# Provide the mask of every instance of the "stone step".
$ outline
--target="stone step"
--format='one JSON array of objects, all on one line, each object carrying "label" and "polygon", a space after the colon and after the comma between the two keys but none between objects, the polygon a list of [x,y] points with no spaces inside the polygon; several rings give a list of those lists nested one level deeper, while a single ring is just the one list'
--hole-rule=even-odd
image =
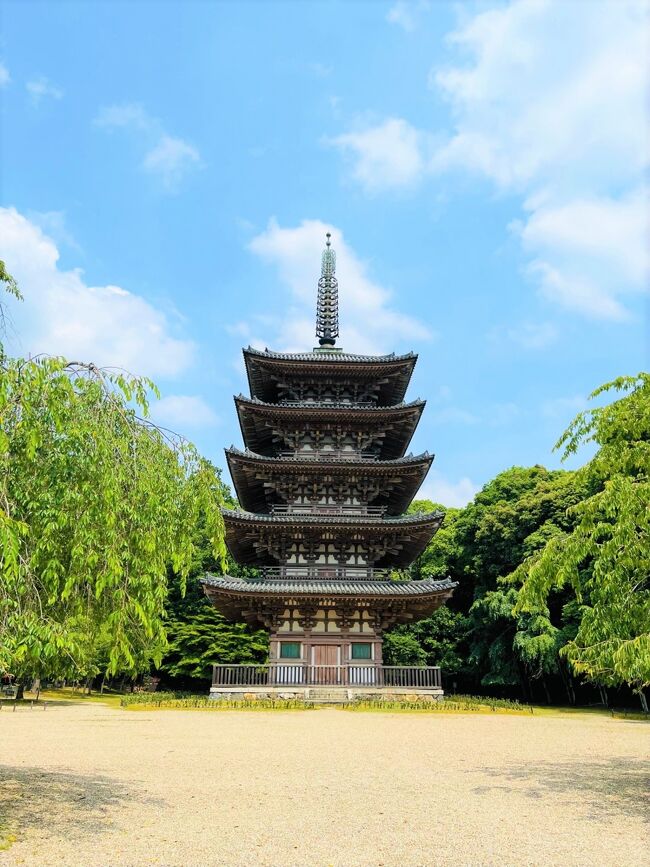
[{"label": "stone step", "polygon": [[317,688],[309,688],[308,695],[309,700],[313,700],[348,701],[348,691],[344,688],[333,689]]}]

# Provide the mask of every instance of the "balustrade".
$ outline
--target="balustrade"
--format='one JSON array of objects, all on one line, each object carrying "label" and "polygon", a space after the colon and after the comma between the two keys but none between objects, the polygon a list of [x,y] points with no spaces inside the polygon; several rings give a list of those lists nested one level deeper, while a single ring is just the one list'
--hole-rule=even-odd
[{"label": "balustrade", "polygon": [[379,460],[378,455],[364,452],[344,450],[332,450],[324,449],[318,450],[297,449],[293,450],[284,450],[279,452],[278,456],[282,458],[293,459],[321,461],[333,460],[362,461],[366,461],[375,462]]},{"label": "balustrade", "polygon": [[423,666],[389,666],[373,663],[347,663],[339,665],[314,665],[303,663],[270,662],[262,665],[219,664],[213,665],[213,687],[261,686],[358,686],[384,688],[415,688],[430,689],[441,688],[441,667]]},{"label": "balustrade", "polygon": [[314,565],[310,564],[285,564],[287,565],[264,567],[261,570],[262,577],[269,579],[290,579],[294,580],[311,579],[330,580],[334,579],[357,580],[389,580],[392,570],[361,565],[357,566],[353,565],[323,564]]},{"label": "balustrade", "polygon": [[271,515],[319,515],[326,516],[330,515],[357,516],[372,518],[382,518],[386,513],[386,507],[361,504],[331,504],[308,503],[304,504],[275,504],[271,506]]},{"label": "balustrade", "polygon": [[306,398],[302,399],[282,399],[278,401],[278,406],[295,406],[306,407],[329,408],[350,408],[354,409],[373,408],[377,407],[377,401],[359,401],[352,398],[339,398],[323,399]]}]

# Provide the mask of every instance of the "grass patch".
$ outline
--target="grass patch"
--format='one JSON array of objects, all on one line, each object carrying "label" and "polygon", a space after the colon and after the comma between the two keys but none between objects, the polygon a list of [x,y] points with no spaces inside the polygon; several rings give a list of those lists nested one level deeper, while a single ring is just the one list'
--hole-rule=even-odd
[{"label": "grass patch", "polygon": [[650,722],[650,714],[640,711],[635,711],[623,709],[617,710],[613,708],[610,712],[612,717],[616,719],[624,719],[628,720]]},{"label": "grass patch", "polygon": [[351,702],[340,706],[342,709],[354,711],[405,712],[454,713],[499,713],[532,714],[536,711],[531,705],[525,705],[513,700],[491,698],[475,696],[457,696],[445,697],[438,701],[399,699],[364,699]]},{"label": "grass patch", "polygon": [[120,703],[121,707],[131,709],[198,709],[214,711],[223,710],[306,710],[313,709],[312,705],[296,699],[231,699],[223,699],[213,700],[206,696],[198,696],[185,693],[164,693],[135,693],[122,696]]},{"label": "grass patch", "polygon": [[8,828],[4,823],[0,822],[0,852],[8,850],[17,839],[16,835],[10,832]]},{"label": "grass patch", "polygon": [[[74,692],[71,686],[62,688],[49,688],[40,692],[39,703],[48,702],[59,702],[63,701],[73,703],[95,703],[107,705],[116,708],[120,706],[120,701],[124,694],[122,693],[106,690],[101,695],[98,691],[89,695],[78,690]],[[25,700],[29,702],[32,698],[30,693],[25,693]]]}]

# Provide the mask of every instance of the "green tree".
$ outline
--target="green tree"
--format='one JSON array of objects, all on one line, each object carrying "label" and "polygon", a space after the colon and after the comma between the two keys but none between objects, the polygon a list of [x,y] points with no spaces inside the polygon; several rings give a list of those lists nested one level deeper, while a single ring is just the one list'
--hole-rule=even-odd
[{"label": "green tree", "polygon": [[650,682],[650,375],[641,372],[637,377],[621,377],[597,389],[590,398],[614,392],[625,392],[624,396],[606,405],[579,414],[560,439],[555,448],[564,448],[564,458],[575,453],[585,442],[598,445],[597,454],[577,473],[590,492],[569,510],[573,523],[571,527],[553,536],[541,551],[530,556],[513,577],[524,582],[515,609],[517,613],[547,614],[554,590],[570,588],[580,607],[580,619],[576,635],[563,650],[575,671],[598,683],[609,685],[627,684],[637,691],[645,711],[649,708],[643,690]]},{"label": "green tree", "polygon": [[385,634],[383,645],[383,656],[384,664],[406,666],[421,666],[426,665],[427,659],[425,651],[414,636],[405,629],[399,627]]},{"label": "green tree", "polygon": [[[229,622],[214,607],[205,595],[200,580],[207,571],[226,571],[230,574],[242,574],[227,555],[225,563],[214,555],[202,515],[195,528],[194,543],[194,559],[186,582],[178,575],[172,572],[169,577],[169,593],[167,603],[167,629],[169,645],[160,667],[162,673],[182,681],[210,681],[212,663],[250,663],[265,662],[268,652],[268,634],[266,630],[251,627],[242,622]],[[235,505],[230,489],[219,476],[221,499],[230,506]]]},{"label": "green tree", "polygon": [[[33,674],[44,676],[70,669],[89,674],[103,653],[108,672],[144,670],[152,659],[160,659],[165,646],[164,614],[169,566],[184,580],[194,559],[196,521],[202,516],[210,546],[218,559],[225,556],[223,525],[219,506],[222,496],[217,474],[190,444],[159,429],[148,420],[148,394],[157,390],[149,380],[57,358],[11,359],[0,352],[0,642],[0,668],[20,678]],[[3,267],[0,279],[14,295],[18,291]]]},{"label": "green tree", "polygon": [[470,623],[468,618],[460,612],[453,610],[446,605],[440,608],[427,618],[417,622],[409,627],[410,633],[417,641],[424,651],[427,665],[439,665],[447,677],[467,673],[467,641]]},{"label": "green tree", "polygon": [[162,671],[175,678],[210,681],[213,663],[261,663],[266,660],[268,652],[268,633],[262,629],[255,629],[242,622],[230,623],[214,607],[204,594],[196,575],[187,580],[187,591],[183,596],[178,590],[178,585],[173,586],[170,593],[169,619],[167,627],[169,645],[161,666]]},{"label": "green tree", "polygon": [[[521,582],[505,580],[529,555],[542,548],[553,535],[572,526],[567,510],[584,496],[586,490],[573,473],[536,467],[512,467],[490,481],[466,508],[447,510],[444,524],[410,571],[413,578],[449,576],[459,583],[450,601],[429,619],[399,628],[394,632],[411,635],[424,651],[428,665],[440,664],[447,675],[455,675],[465,688],[489,687],[500,691],[519,690],[531,700],[534,682],[539,682],[550,701],[552,680],[565,688],[570,701],[574,700],[573,686],[566,664],[559,655],[559,648],[576,633],[576,620],[567,604],[570,598],[566,592],[554,594],[550,616],[513,613]],[[429,511],[442,508],[428,501],[415,501],[411,509]]]}]

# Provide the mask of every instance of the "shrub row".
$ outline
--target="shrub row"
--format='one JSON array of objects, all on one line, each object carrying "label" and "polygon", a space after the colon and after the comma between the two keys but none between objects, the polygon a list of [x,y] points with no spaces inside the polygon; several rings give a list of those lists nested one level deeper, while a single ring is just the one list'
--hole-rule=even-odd
[{"label": "shrub row", "polygon": [[417,699],[361,699],[343,705],[344,708],[352,710],[409,710],[436,712],[483,712],[488,709],[494,712],[526,712],[533,713],[533,706],[523,705],[516,701],[505,699],[496,699],[473,696],[452,696],[436,701]]},{"label": "shrub row", "polygon": [[256,699],[252,700],[238,699],[223,699],[213,700],[205,696],[195,696],[184,694],[184,697],[179,697],[173,693],[154,693],[144,694],[140,693],[123,697],[120,703],[123,708],[136,705],[157,708],[198,708],[210,710],[238,709],[253,710],[283,710],[312,709],[312,705],[296,699]]}]

